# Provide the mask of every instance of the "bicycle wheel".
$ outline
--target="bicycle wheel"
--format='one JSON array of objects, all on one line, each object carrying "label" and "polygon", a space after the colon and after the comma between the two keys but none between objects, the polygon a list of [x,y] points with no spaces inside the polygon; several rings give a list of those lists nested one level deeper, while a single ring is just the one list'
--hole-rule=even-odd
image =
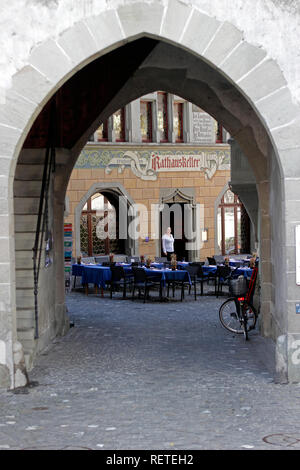
[{"label": "bicycle wheel", "polygon": [[237,309],[239,305],[238,301],[234,298],[229,298],[222,304],[219,310],[219,316],[222,326],[229,331],[238,334],[244,334],[244,329],[241,323]]}]

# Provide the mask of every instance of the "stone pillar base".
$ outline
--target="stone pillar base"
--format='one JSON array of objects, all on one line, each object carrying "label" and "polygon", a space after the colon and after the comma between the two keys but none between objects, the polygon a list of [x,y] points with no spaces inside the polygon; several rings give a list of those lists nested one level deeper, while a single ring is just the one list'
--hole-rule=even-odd
[{"label": "stone pillar base", "polygon": [[275,379],[276,383],[300,383],[300,333],[294,333],[290,334],[282,335],[277,338],[276,349],[276,375]]}]

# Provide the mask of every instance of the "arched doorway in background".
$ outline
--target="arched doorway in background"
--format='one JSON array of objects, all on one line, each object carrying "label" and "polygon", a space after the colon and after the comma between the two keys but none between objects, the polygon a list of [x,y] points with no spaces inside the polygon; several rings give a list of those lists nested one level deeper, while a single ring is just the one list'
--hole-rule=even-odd
[{"label": "arched doorway in background", "polygon": [[80,244],[82,256],[83,255],[91,257],[92,256],[104,254],[106,255],[112,252],[118,254],[125,253],[125,247],[124,240],[119,238],[118,213],[118,205],[113,205],[113,197],[110,198],[112,202],[108,199],[107,195],[100,193],[96,193],[88,199],[81,212],[80,231]]},{"label": "arched doorway in background", "polygon": [[235,194],[228,188],[222,197],[219,205],[217,215],[217,228],[218,246],[222,255],[231,254],[244,254],[250,252],[250,222],[249,217],[244,206],[237,195]]}]

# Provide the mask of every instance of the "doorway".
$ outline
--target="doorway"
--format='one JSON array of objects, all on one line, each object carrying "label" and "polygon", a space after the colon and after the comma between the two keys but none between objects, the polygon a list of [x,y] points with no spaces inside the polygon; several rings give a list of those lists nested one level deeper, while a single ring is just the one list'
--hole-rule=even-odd
[{"label": "doorway", "polygon": [[[174,252],[176,255],[178,261],[184,261],[188,260],[189,255],[186,249],[186,244],[187,240],[185,236],[185,216],[184,203],[177,203],[176,206],[177,206],[176,211],[172,210],[173,203],[166,203],[164,209],[160,212],[161,240],[168,227],[171,227],[171,232],[174,238]],[[161,246],[161,256],[165,256],[162,250],[162,243]]]},{"label": "doorway", "polygon": [[90,257],[103,254],[107,255],[112,252],[116,254],[125,253],[125,246],[124,239],[120,239],[119,234],[119,227],[118,223],[119,219],[119,208],[112,194],[102,193],[98,192],[89,198],[83,208],[80,221],[80,243],[82,255]]}]

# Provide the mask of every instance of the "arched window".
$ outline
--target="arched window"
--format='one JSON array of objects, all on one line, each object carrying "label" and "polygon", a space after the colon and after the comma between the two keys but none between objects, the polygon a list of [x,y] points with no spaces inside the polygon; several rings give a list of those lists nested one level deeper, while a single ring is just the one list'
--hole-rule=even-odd
[{"label": "arched window", "polygon": [[107,254],[111,252],[118,253],[121,248],[119,246],[117,220],[117,215],[115,207],[109,202],[105,195],[97,193],[90,197],[83,208],[81,215],[80,234],[81,251],[89,256],[93,256],[99,254]]},{"label": "arched window", "polygon": [[243,205],[236,194],[234,194],[229,188],[222,197],[218,210],[217,219],[218,245],[222,255],[230,254],[249,253],[250,249],[250,223],[248,215]]}]

